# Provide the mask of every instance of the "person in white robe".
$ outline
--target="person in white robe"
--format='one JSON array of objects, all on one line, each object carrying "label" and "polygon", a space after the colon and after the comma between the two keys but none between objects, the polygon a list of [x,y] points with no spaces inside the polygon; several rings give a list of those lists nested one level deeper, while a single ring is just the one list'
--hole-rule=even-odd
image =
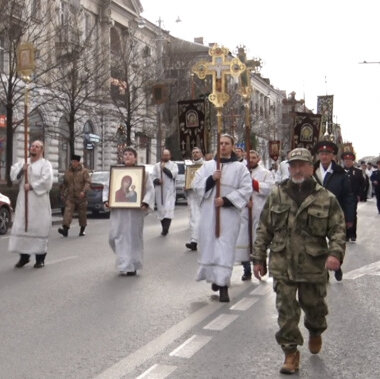
[{"label": "person in white robe", "polygon": [[[287,159],[280,163],[278,169],[275,174],[275,183],[280,183],[289,178],[289,164]],[[289,154],[290,152],[287,153],[287,158],[289,158]]]},{"label": "person in white robe", "polygon": [[[53,181],[53,172],[51,163],[42,157],[44,148],[42,141],[36,140],[30,145],[30,155],[26,165],[24,159],[12,165],[10,175],[12,181],[19,181],[19,191],[17,199],[14,220],[10,235],[9,244],[9,251],[20,254],[20,258],[15,267],[20,268],[26,265],[30,260],[30,255],[35,254],[36,261],[34,268],[43,268],[48,247],[48,237],[52,224],[51,207],[49,193],[52,187]],[[28,219],[27,228],[25,232],[25,194],[27,191],[27,215]],[[25,171],[27,169],[28,183],[25,183]]]},{"label": "person in white robe", "polygon": [[249,156],[253,192],[252,199],[249,203],[247,208],[243,209],[241,213],[241,225],[236,247],[236,261],[243,263],[244,272],[242,278],[243,281],[252,279],[252,272],[250,260],[249,223],[249,211],[252,215],[252,230],[251,235],[253,244],[256,238],[256,230],[258,226],[261,213],[267,198],[271,192],[274,185],[274,180],[271,172],[259,164],[261,158],[258,152],[254,150],[251,150]]},{"label": "person in white robe", "polygon": [[[217,162],[213,160],[205,162],[201,168],[196,172],[193,187],[201,197],[201,212],[199,228],[199,246],[200,252],[198,261],[199,265],[197,280],[205,280],[212,283],[212,290],[219,291],[219,302],[229,302],[228,287],[230,283],[235,256],[235,248],[240,226],[240,212],[246,205],[252,193],[252,184],[248,168],[238,161],[233,151],[233,137],[223,134],[220,139],[221,168],[217,171]],[[216,239],[215,232],[216,206],[220,212],[220,235]],[[216,184],[220,179],[220,197],[216,197]]]},{"label": "person in white robe", "polygon": [[[110,208],[110,215],[109,244],[116,256],[116,265],[121,276],[135,276],[138,270],[143,269],[143,235],[144,219],[147,214],[154,211],[154,187],[149,173],[145,171],[145,182],[141,208]],[[124,163],[126,167],[131,167],[136,165],[137,159],[137,153],[132,147],[127,147],[123,154]],[[108,208],[109,187],[105,186],[103,192],[103,201]]]},{"label": "person in white robe", "polygon": [[178,174],[178,167],[176,163],[170,160],[172,155],[168,149],[164,149],[162,153],[161,161],[156,163],[154,166],[152,174],[153,183],[155,187],[155,197],[158,217],[161,221],[162,229],[161,235],[165,236],[168,234],[171,222],[174,216],[176,196],[176,178]]},{"label": "person in white robe", "polygon": [[[184,245],[189,249],[193,251],[197,250],[198,237],[199,231],[200,205],[200,198],[196,191],[192,188],[193,184],[191,182],[191,188],[186,190],[186,196],[189,212],[189,221],[190,237],[190,241]],[[204,162],[203,157],[202,151],[197,147],[192,148],[192,162],[191,166],[196,166],[200,168]]]}]

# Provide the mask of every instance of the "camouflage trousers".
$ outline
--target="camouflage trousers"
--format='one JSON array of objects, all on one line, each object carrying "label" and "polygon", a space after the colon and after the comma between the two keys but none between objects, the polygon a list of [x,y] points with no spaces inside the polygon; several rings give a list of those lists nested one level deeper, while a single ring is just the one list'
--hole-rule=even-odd
[{"label": "camouflage trousers", "polygon": [[82,226],[86,226],[87,224],[87,200],[85,199],[67,199],[65,203],[65,208],[63,220],[63,225],[68,227],[69,228],[72,221],[73,216],[75,209],[77,209],[79,221],[79,225]]},{"label": "camouflage trousers", "polygon": [[297,349],[297,345],[303,345],[303,338],[298,326],[302,309],[305,313],[304,320],[304,324],[312,336],[321,335],[323,331],[327,328],[326,316],[328,313],[328,308],[324,299],[326,295],[326,283],[292,282],[294,281],[277,280],[275,278],[273,284],[276,295],[276,306],[278,313],[278,324],[280,328],[276,335],[277,344],[280,344],[285,353],[289,353],[293,352]]}]

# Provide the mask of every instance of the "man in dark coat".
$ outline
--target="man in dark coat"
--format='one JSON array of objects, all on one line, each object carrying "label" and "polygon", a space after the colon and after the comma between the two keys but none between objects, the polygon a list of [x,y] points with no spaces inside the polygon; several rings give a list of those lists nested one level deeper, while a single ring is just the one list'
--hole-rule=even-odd
[{"label": "man in dark coat", "polygon": [[371,178],[370,178],[373,185],[374,190],[377,201],[377,208],[380,215],[380,160],[378,160],[377,163],[377,170],[376,170],[372,173]]},{"label": "man in dark coat", "polygon": [[355,210],[353,226],[351,228],[347,228],[346,241],[350,240],[355,243],[357,237],[356,233],[357,225],[357,205],[360,200],[362,194],[366,183],[363,176],[362,171],[354,167],[355,155],[353,152],[346,152],[341,155],[344,165],[344,169],[350,181],[351,187],[354,197],[354,208]]},{"label": "man in dark coat", "polygon": [[[314,147],[314,151],[318,156],[318,160],[314,167],[314,176],[317,182],[322,185],[335,195],[344,213],[346,225],[347,229],[352,228],[355,217],[355,202],[351,187],[350,181],[343,168],[336,163],[333,158],[338,153],[338,147],[333,142],[327,141],[319,141]],[[335,273],[335,277],[338,281],[342,281],[343,274],[340,267]]]}]

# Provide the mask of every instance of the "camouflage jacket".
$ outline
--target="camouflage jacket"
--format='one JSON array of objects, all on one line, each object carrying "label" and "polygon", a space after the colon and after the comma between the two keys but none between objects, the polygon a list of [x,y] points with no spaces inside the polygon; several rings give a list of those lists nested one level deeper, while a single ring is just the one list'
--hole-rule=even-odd
[{"label": "camouflage jacket", "polygon": [[88,170],[81,165],[74,169],[71,164],[68,170],[66,170],[62,186],[62,195],[66,201],[67,200],[79,199],[81,191],[86,193],[90,187],[90,178]]},{"label": "camouflage jacket", "polygon": [[279,279],[303,282],[309,281],[314,282],[322,282],[326,280],[327,274],[325,267],[325,261],[329,255],[334,256],[342,262],[344,257],[346,231],[344,214],[335,196],[316,182],[314,189],[302,202],[299,206],[287,193],[288,179],[275,187],[267,200],[262,212],[254,246],[253,262],[263,264],[267,257],[267,249],[270,248],[269,267],[270,274],[275,278]]}]

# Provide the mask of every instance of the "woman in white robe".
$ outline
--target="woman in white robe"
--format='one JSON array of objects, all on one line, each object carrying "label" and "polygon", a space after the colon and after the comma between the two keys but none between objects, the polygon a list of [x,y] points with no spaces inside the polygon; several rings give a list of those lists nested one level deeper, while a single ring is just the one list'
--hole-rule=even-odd
[{"label": "woman in white robe", "polygon": [[[28,184],[25,184],[24,165],[24,160],[18,162],[12,165],[10,175],[12,181],[19,181],[19,191],[17,199],[14,220],[9,241],[9,251],[20,254],[20,260],[16,265],[17,269],[22,267],[29,262],[31,253],[36,255],[36,261],[35,268],[40,268],[44,266],[44,262],[48,247],[48,237],[52,223],[51,207],[49,193],[52,187],[53,181],[53,172],[51,163],[47,160],[43,158],[43,143],[40,141],[34,141],[30,148],[30,157],[28,160]],[[28,187],[28,226],[27,231],[25,231],[25,187]]]},{"label": "woman in white robe", "polygon": [[[121,276],[136,276],[137,270],[141,270],[143,266],[143,236],[144,218],[149,212],[154,210],[154,189],[152,181],[148,172],[145,172],[145,182],[141,208],[112,208],[110,211],[110,219],[109,242],[110,246],[117,257],[116,261],[116,265]],[[127,167],[136,166],[137,158],[137,153],[133,148],[127,147],[123,155],[124,163]],[[108,187],[106,186],[103,192],[103,200],[108,207]]]},{"label": "woman in white robe", "polygon": [[[232,152],[233,146],[233,138],[227,135],[222,135],[220,141],[221,163],[221,169],[217,170],[216,160],[206,162],[197,172],[192,186],[202,198],[199,231],[199,268],[196,280],[205,280],[212,283],[212,289],[220,292],[219,301],[224,302],[229,302],[228,289],[235,260],[235,248],[240,226],[240,212],[246,205],[248,200],[252,193],[252,184],[248,169],[241,163],[237,161],[236,155]],[[220,238],[215,238],[215,223],[216,207],[220,208]],[[220,197],[216,198],[216,180],[221,181],[221,190]]]}]

